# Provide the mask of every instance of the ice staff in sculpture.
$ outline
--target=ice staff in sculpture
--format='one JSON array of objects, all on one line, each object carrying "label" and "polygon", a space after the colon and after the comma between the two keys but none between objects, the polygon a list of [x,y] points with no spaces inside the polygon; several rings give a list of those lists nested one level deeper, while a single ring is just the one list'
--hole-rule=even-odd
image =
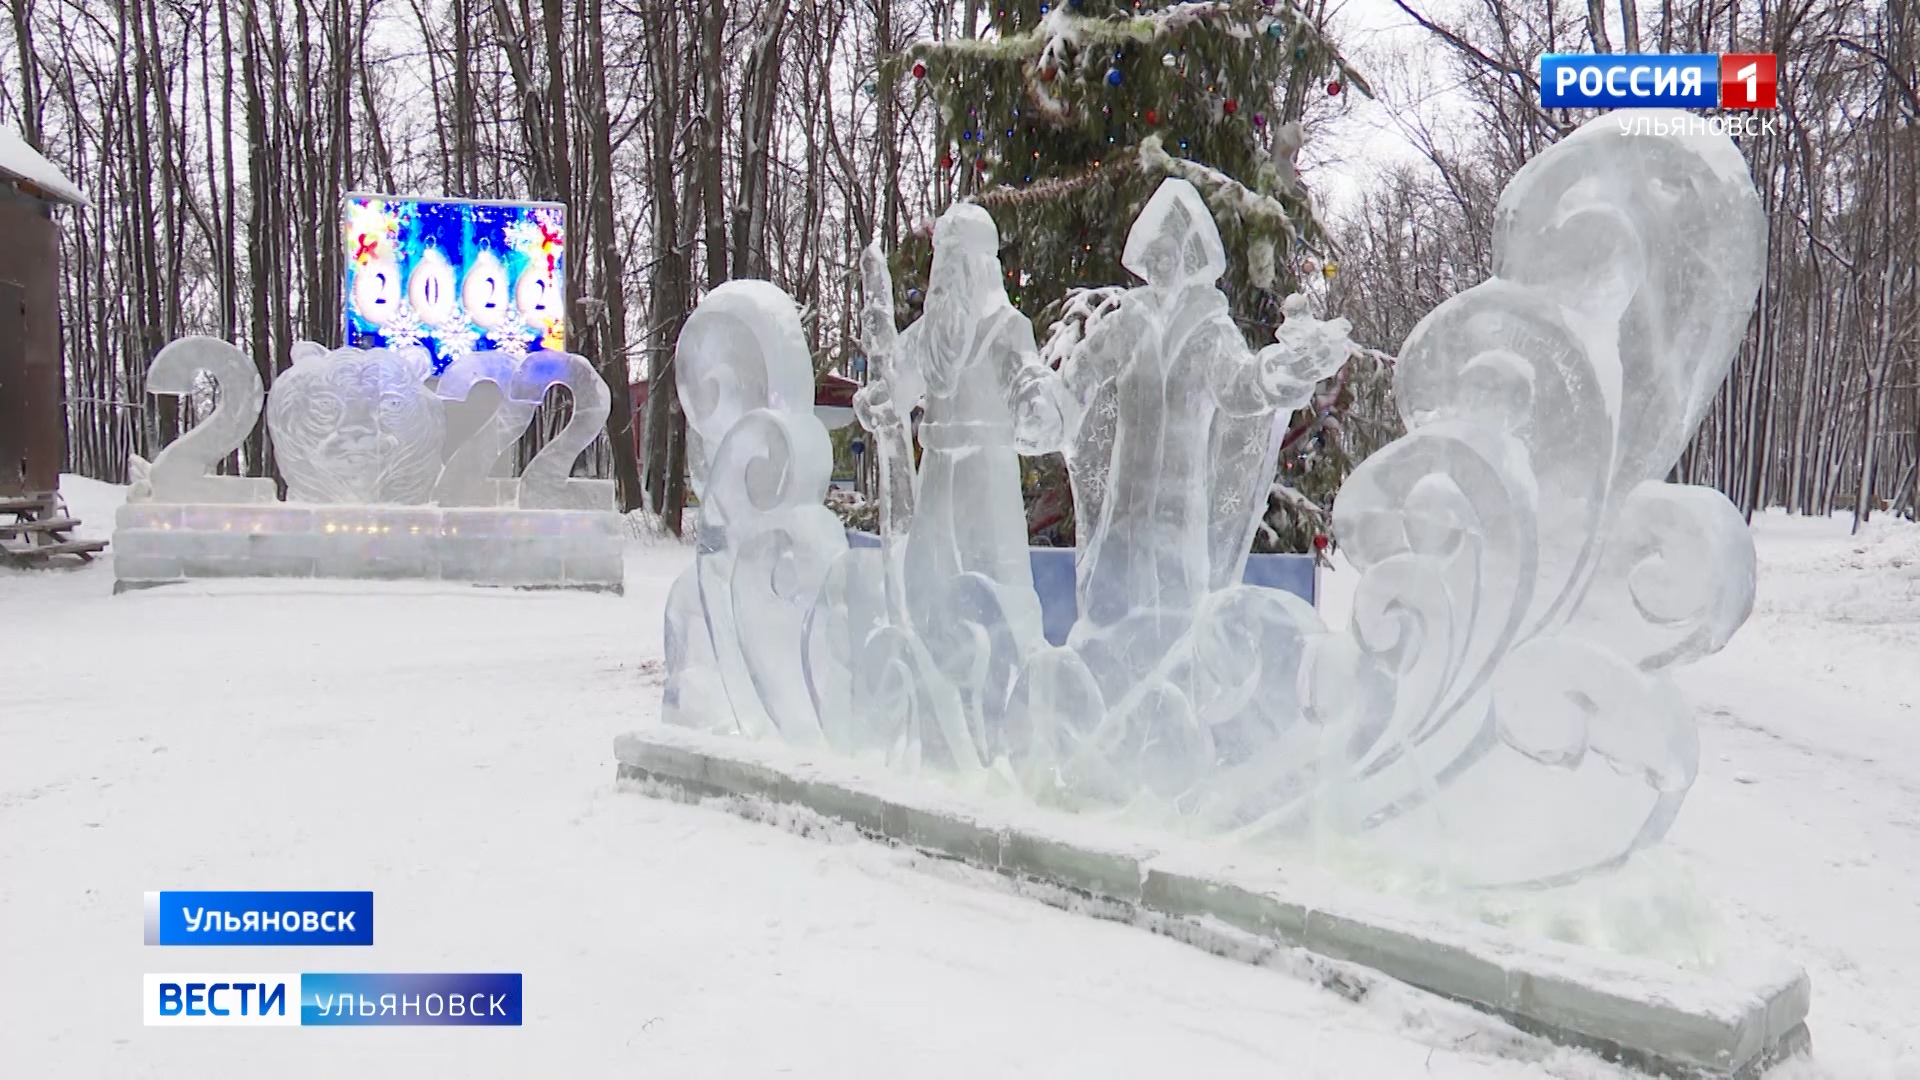
[{"label": "ice staff in sculpture", "polygon": [[1123,253],[1123,264],[1146,283],[1122,294],[1117,308],[1095,321],[1084,343],[1062,364],[1062,375],[1079,409],[1069,455],[1080,541],[1076,578],[1078,618],[1068,643],[1084,656],[1107,702],[1112,703],[1149,672],[1188,629],[1204,596],[1239,581],[1279,452],[1274,421],[1306,401],[1318,381],[1338,370],[1349,354],[1346,320],[1320,321],[1309,316],[1302,297],[1288,298],[1287,320],[1275,342],[1254,355],[1245,345],[1216,281],[1226,270],[1226,255],[1211,213],[1190,183],[1174,177],[1164,181],[1135,222]]},{"label": "ice staff in sculpture", "polygon": [[[934,229],[934,256],[924,317],[888,344],[884,327],[875,338],[886,376],[859,403],[879,436],[893,437],[912,401],[894,394],[917,383],[926,387],[917,490],[905,503],[912,517],[901,557],[904,597],[913,629],[961,698],[973,748],[953,747],[962,762],[988,755],[1018,659],[1043,641],[1040,606],[1033,586],[1017,454],[1055,451],[1063,430],[1057,376],[1040,362],[1030,322],[1008,301],[1002,282],[997,229],[985,209],[962,203],[942,214]],[[888,516],[894,519],[901,496],[893,477]],[[872,289],[891,289],[870,267]]]},{"label": "ice staff in sculpture", "polygon": [[897,625],[908,626],[901,548],[912,521],[918,486],[912,449],[912,433],[907,413],[925,392],[925,382],[916,368],[898,363],[899,343],[890,275],[884,253],[877,238],[862,252],[861,273],[866,299],[861,315],[862,344],[868,354],[871,382],[855,394],[853,405],[857,420],[874,438],[876,458],[879,464],[879,527],[885,567],[885,588],[888,612]]}]

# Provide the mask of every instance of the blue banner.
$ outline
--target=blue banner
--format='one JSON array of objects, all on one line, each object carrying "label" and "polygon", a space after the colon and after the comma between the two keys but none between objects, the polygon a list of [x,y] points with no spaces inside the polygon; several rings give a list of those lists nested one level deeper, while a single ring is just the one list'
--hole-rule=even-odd
[{"label": "blue banner", "polygon": [[1546,108],[1711,108],[1719,106],[1719,56],[1708,54],[1629,54],[1619,55],[1546,54],[1541,57],[1541,105]]},{"label": "blue banner", "polygon": [[188,945],[242,946],[251,945],[373,945],[373,893],[369,891],[162,891],[145,893],[145,944],[169,946]]},{"label": "blue banner", "polygon": [[300,977],[300,1026],[520,1026],[522,1022],[522,976],[518,973],[303,973]]}]

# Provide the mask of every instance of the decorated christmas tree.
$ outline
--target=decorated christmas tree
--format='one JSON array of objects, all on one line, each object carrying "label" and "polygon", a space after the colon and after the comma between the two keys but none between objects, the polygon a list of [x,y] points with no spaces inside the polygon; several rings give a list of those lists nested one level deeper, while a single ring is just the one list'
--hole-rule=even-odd
[{"label": "decorated christmas tree", "polygon": [[[1328,242],[1295,166],[1302,139],[1300,120],[1313,99],[1367,89],[1314,22],[1285,0],[1194,0],[1169,4],[1106,0],[1000,0],[979,35],[916,43],[900,58],[904,75],[937,103],[938,165],[953,177],[955,192],[990,209],[1000,228],[1009,297],[1029,316],[1057,359],[1101,301],[1100,287],[1133,281],[1119,262],[1127,230],[1162,180],[1175,175],[1194,183],[1213,212],[1230,257],[1221,286],[1250,345],[1270,343],[1284,297],[1298,288],[1299,274],[1331,265]],[[1289,445],[1285,459],[1307,499],[1322,507],[1347,469],[1344,459],[1315,457],[1339,393],[1317,403],[1330,410],[1293,419],[1314,429]],[[1051,542],[1071,542],[1070,500],[1061,499],[1058,463],[1037,462],[1030,471],[1035,530]],[[1283,497],[1275,500],[1276,525],[1255,542],[1263,549],[1305,550],[1320,527]],[[911,309],[930,264],[930,237],[923,229],[904,239],[896,274]]]}]

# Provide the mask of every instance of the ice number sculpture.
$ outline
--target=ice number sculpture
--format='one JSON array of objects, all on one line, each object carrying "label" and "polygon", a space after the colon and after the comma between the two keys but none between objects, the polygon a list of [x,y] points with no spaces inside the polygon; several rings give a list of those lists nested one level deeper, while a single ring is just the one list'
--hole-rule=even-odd
[{"label": "ice number sculpture", "polygon": [[228,342],[196,336],[170,343],[157,354],[146,375],[149,393],[185,396],[193,392],[197,379],[204,376],[216,389],[216,405],[210,416],[162,450],[150,464],[134,455],[130,462],[133,478],[128,501],[192,502],[221,504],[273,502],[277,495],[272,479],[213,475],[217,462],[244,440],[257,420],[265,395],[259,373],[243,352]]},{"label": "ice number sculpture", "polygon": [[[539,350],[520,357],[497,351],[462,354],[434,384],[425,349],[329,349],[309,341],[294,344],[291,364],[265,394],[251,361],[238,348],[214,338],[190,337],[168,344],[149,369],[148,390],[185,396],[203,377],[217,389],[212,415],[165,448],[150,465],[135,457],[130,502],[195,503],[255,503],[276,501],[273,480],[210,475],[219,461],[233,452],[252,430],[264,405],[273,448],[291,502],[340,505],[422,505],[612,511],[615,497],[612,481],[570,478],[572,464],[605,427],[611,395],[591,363],[575,354]],[[572,417],[513,481],[488,475],[529,425],[542,399],[555,386],[565,386],[572,399]],[[495,382],[504,398],[493,412],[448,448],[446,402],[463,402],[480,382]]]},{"label": "ice number sculpture", "polygon": [[[688,323],[677,365],[701,504],[701,555],[668,601],[668,719],[757,737],[778,738],[1004,789],[1053,806],[1256,843],[1316,845],[1343,859],[1382,857],[1473,886],[1557,881],[1615,862],[1664,834],[1698,768],[1694,723],[1667,670],[1722,646],[1751,608],[1754,558],[1743,520],[1717,492],[1662,482],[1721,383],[1754,304],[1765,241],[1764,219],[1740,154],[1725,137],[1634,134],[1617,114],[1588,125],[1522,169],[1501,197],[1493,278],[1437,307],[1406,340],[1395,394],[1409,431],[1349,476],[1334,510],[1337,535],[1360,575],[1351,625],[1331,633],[1303,602],[1238,580],[1274,472],[1280,426],[1350,352],[1344,320],[1317,320],[1295,296],[1272,345],[1247,348],[1216,285],[1226,260],[1211,214],[1185,181],[1167,180],[1135,221],[1122,261],[1142,282],[1102,305],[1057,373],[1038,362],[1029,324],[1005,299],[992,219],[964,204],[938,221],[925,317],[896,334],[883,252],[863,257],[863,336],[874,378],[854,402],[880,456],[881,547],[849,549],[821,506],[830,452],[805,403],[812,375],[791,302],[763,282],[716,289]],[[1076,505],[1078,620],[1062,648],[1044,643],[1027,560],[1016,456],[1065,451]],[[906,415],[923,406],[917,469]]]}]

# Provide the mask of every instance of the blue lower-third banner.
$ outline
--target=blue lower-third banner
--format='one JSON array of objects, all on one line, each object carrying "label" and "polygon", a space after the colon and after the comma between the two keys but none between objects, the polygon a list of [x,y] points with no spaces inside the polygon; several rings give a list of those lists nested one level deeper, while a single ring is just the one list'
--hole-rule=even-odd
[{"label": "blue lower-third banner", "polygon": [[147,974],[144,979],[143,1021],[148,1026],[520,1026],[522,1022],[522,976],[518,973],[305,973],[274,975],[246,974]]},{"label": "blue lower-third banner", "polygon": [[305,973],[301,975],[300,1017],[302,1026],[518,1026],[522,1023],[521,974]]}]

